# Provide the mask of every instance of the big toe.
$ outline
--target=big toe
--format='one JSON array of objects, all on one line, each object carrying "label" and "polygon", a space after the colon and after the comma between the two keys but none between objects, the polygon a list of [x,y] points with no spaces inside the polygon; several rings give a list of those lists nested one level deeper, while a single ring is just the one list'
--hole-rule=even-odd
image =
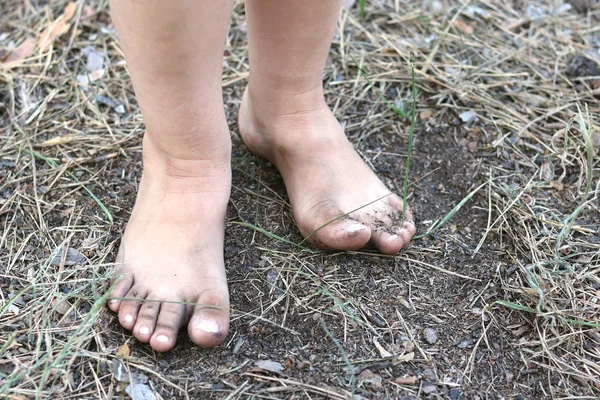
[{"label": "big toe", "polygon": [[336,207],[326,206],[314,211],[313,215],[319,215],[319,218],[308,218],[307,221],[297,221],[301,231],[306,240],[319,247],[329,250],[357,250],[364,247],[369,241],[371,237],[371,230],[364,224],[347,217],[343,211]]},{"label": "big toe", "polygon": [[229,300],[226,284],[224,288],[207,290],[200,297],[198,303],[194,308],[193,314],[188,325],[188,333],[192,341],[200,346],[208,348],[214,347],[221,343],[226,338],[229,328]]}]

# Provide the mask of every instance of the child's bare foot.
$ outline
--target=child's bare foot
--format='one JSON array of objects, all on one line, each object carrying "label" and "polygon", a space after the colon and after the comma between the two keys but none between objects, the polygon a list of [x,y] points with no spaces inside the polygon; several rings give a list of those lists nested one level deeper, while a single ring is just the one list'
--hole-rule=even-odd
[{"label": "child's bare foot", "polygon": [[[186,324],[190,338],[198,345],[209,347],[219,344],[227,334],[229,323],[229,300],[223,256],[223,242],[225,215],[229,196],[231,175],[228,143],[223,155],[212,159],[183,160],[167,156],[154,145],[150,136],[144,137],[144,171],[134,209],[122,240],[117,262],[121,277],[111,295],[115,298],[108,306],[118,314],[121,325],[132,332],[139,341],[150,344],[154,350],[162,352],[170,350],[175,344],[179,330]],[[135,299],[139,301],[117,299],[118,298]]]},{"label": "child's bare foot", "polygon": [[[240,110],[239,123],[242,138],[251,151],[270,160],[279,170],[285,182],[296,222],[301,233],[316,245],[330,249],[359,249],[370,242],[385,254],[395,254],[410,241],[416,230],[411,213],[407,212],[406,221],[402,220],[403,201],[388,189],[358,155],[348,141],[340,125],[324,101],[320,88],[310,92],[298,94],[292,93],[266,94],[258,88],[259,95],[255,95],[251,88],[246,90]],[[340,216],[358,208],[359,210],[318,230],[322,226]]]}]

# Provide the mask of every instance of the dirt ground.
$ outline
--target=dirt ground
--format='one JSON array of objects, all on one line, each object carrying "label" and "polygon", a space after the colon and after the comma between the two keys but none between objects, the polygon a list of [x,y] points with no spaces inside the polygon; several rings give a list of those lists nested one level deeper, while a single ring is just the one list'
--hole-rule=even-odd
[{"label": "dirt ground", "polygon": [[[182,331],[175,350],[162,355],[135,341],[105,306],[105,291],[121,233],[132,208],[141,171],[141,139],[144,127],[105,1],[0,0],[0,394],[9,398],[260,399],[597,399],[600,395],[600,206],[598,153],[600,149],[600,4],[596,1],[514,1],[376,0],[352,3],[342,12],[324,79],[328,101],[360,154],[394,191],[402,194],[410,121],[392,108],[411,114],[411,54],[414,59],[417,111],[408,193],[421,236],[407,250],[392,258],[372,251],[327,254],[305,245],[295,226],[282,181],[273,166],[249,153],[237,134],[237,108],[249,72],[243,3],[236,3],[224,61],[225,104],[233,140],[233,186],[226,231],[225,255],[230,285],[233,324],[225,344],[211,351],[194,346]],[[438,225],[450,212],[453,218]]]}]

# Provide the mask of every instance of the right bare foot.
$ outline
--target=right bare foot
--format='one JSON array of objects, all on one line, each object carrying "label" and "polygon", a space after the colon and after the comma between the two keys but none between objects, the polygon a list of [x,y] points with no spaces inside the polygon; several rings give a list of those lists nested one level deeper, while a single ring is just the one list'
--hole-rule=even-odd
[{"label": "right bare foot", "polygon": [[231,181],[229,145],[223,147],[223,155],[212,159],[178,159],[168,156],[154,145],[150,136],[144,137],[144,171],[134,209],[123,237],[117,260],[120,279],[111,293],[110,309],[118,313],[121,326],[130,330],[139,341],[150,344],[154,350],[161,352],[170,350],[175,344],[179,330],[186,324],[191,340],[200,346],[212,347],[220,343],[227,335],[229,324],[229,300],[223,256],[224,226]]}]

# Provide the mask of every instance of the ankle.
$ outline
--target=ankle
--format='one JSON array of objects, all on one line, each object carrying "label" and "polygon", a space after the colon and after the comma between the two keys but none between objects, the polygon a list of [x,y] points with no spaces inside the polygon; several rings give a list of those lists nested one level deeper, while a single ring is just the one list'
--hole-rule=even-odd
[{"label": "ankle", "polygon": [[180,158],[163,151],[153,141],[151,135],[145,135],[143,141],[143,179],[148,183],[153,184],[168,190],[191,192],[204,191],[213,189],[217,191],[227,191],[230,186],[231,169],[230,164],[231,156],[230,137],[221,146],[195,154],[193,158]]},{"label": "ankle", "polygon": [[274,117],[306,113],[323,108],[327,108],[324,98],[323,88],[320,81],[316,84],[302,78],[281,80],[277,79],[273,80],[251,79],[246,90],[246,94],[253,111],[257,118],[263,117],[269,119]]}]

